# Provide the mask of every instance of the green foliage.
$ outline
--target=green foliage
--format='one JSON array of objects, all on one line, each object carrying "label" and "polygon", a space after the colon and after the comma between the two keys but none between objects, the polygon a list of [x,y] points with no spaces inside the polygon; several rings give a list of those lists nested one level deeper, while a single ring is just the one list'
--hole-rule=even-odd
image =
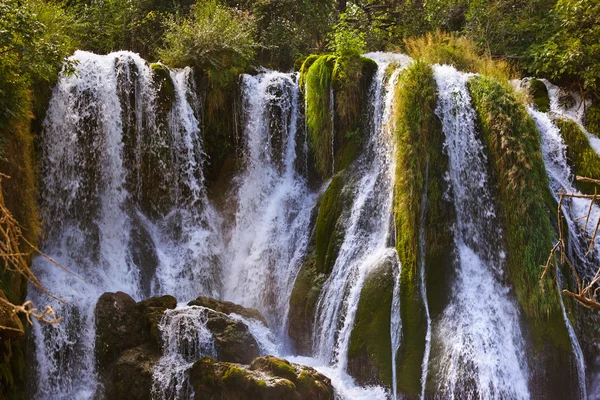
[{"label": "green foliage", "polygon": [[203,0],[198,2],[192,7],[191,14],[186,17],[172,17],[167,22],[167,29],[164,36],[164,47],[159,50],[160,57],[166,64],[176,67],[193,66],[207,71],[212,78],[228,83],[235,76],[243,72],[254,58],[256,44],[254,40],[255,22],[251,15],[221,5],[215,0]]},{"label": "green foliage", "polygon": [[105,53],[125,49],[140,53],[144,58],[154,58],[156,50],[162,45],[165,21],[175,15],[188,13],[193,0],[185,0],[174,2],[167,0],[76,0],[69,3],[78,17],[76,21],[77,35],[81,42],[82,49],[100,53]]},{"label": "green foliage", "polygon": [[29,112],[30,96],[29,92],[33,84],[37,82],[53,82],[56,78],[66,55],[71,52],[75,43],[68,37],[71,18],[60,6],[53,3],[47,3],[42,0],[31,0],[24,2],[16,0],[3,0],[0,4],[0,78],[0,131],[7,130],[12,120],[25,116]]},{"label": "green foliage", "polygon": [[470,91],[490,160],[498,180],[498,196],[503,212],[502,217],[508,246],[507,263],[509,276],[514,284],[517,297],[526,314],[534,321],[544,321],[561,312],[560,305],[555,283],[549,279],[540,282],[540,266],[545,264],[555,236],[549,215],[555,210],[553,199],[548,187],[548,183],[540,148],[539,139],[535,124],[511,90],[489,78],[480,76],[471,79],[469,86]]},{"label": "green foliage", "polygon": [[492,55],[515,61],[521,61],[526,56],[529,49],[533,44],[543,42],[548,37],[548,27],[553,25],[553,20],[550,11],[556,0],[515,0],[507,1],[469,0],[464,31],[481,47],[487,49],[488,53]]},{"label": "green foliage", "polygon": [[394,277],[391,263],[387,261],[372,270],[366,278],[362,288],[355,318],[355,323],[350,338],[348,356],[351,364],[353,358],[361,358],[366,357],[378,369],[378,377],[368,377],[375,378],[375,382],[361,382],[365,377],[359,377],[359,382],[365,384],[382,382],[386,387],[392,387],[392,376],[390,323],[394,284]]},{"label": "green foliage", "polygon": [[438,30],[417,38],[406,39],[405,44],[407,52],[410,56],[416,59],[422,59],[431,64],[448,64],[453,66],[457,69],[466,72],[473,72],[480,73],[495,77],[503,80],[507,80],[511,77],[511,73],[509,65],[503,61],[493,60],[490,56],[486,54],[471,40],[464,36],[460,36],[450,33],[445,33]]},{"label": "green foliage", "polygon": [[336,57],[354,57],[359,56],[364,53],[366,48],[365,33],[352,26],[348,22],[348,18],[346,14],[342,14],[338,23],[334,26],[329,38],[329,46],[335,53]]},{"label": "green foliage", "polygon": [[600,90],[600,24],[598,24],[598,15],[600,15],[600,1],[594,0],[558,0],[551,13],[558,22],[552,36],[545,42],[532,46],[531,52],[532,56],[531,69],[534,73],[543,75],[551,79],[576,82],[584,89]]},{"label": "green foliage", "polygon": [[247,0],[235,1],[229,0],[231,4],[251,12],[255,16],[257,27],[257,39],[261,46],[258,51],[258,57],[261,62],[273,67],[284,69],[290,68],[294,60],[299,56],[324,50],[325,39],[332,25],[335,21],[333,15],[334,2],[330,0],[265,0],[251,1]]},{"label": "green foliage", "polygon": [[[555,122],[559,128],[562,136],[567,144],[567,156],[574,175],[582,176],[594,179],[600,179],[600,158],[592,148],[586,135],[574,121],[563,119],[557,119]],[[579,182],[576,184],[580,190],[589,194],[594,194],[594,190],[597,186],[591,183]]]}]

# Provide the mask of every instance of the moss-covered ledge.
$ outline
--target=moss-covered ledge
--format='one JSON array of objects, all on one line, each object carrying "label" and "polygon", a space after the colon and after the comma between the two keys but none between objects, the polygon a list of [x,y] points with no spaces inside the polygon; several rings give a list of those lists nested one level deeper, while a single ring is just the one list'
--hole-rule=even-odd
[{"label": "moss-covered ledge", "polygon": [[[588,137],[574,121],[561,118],[556,118],[555,123],[559,129],[564,140],[567,145],[567,159],[574,175],[582,176],[595,179],[600,179],[600,158],[591,147]],[[583,193],[593,194],[596,187],[593,183],[577,182],[578,187]]]},{"label": "moss-covered ledge", "polygon": [[[398,391],[409,397],[418,397],[421,390],[421,378],[426,332],[426,320],[420,285],[420,269],[424,264],[427,283],[427,298],[432,319],[443,310],[447,302],[449,277],[452,269],[452,234],[450,228],[453,219],[452,208],[444,199],[445,186],[444,175],[447,171],[448,159],[443,153],[444,138],[441,128],[441,124],[434,111],[436,106],[436,85],[431,67],[423,61],[417,60],[400,75],[395,91],[395,107],[393,115],[397,143],[396,184],[394,194],[394,211],[397,231],[396,246],[402,265],[401,274],[401,315],[403,323],[403,338],[397,359],[398,365]],[[425,191],[427,191],[427,206],[424,223],[422,228],[422,202]],[[422,229],[427,247],[421,250],[420,235]],[[420,259],[423,251],[425,259]]]},{"label": "moss-covered ledge", "polygon": [[540,282],[541,270],[540,265],[544,265],[556,237],[552,222],[556,208],[556,204],[551,194],[541,152],[539,136],[534,122],[529,116],[524,105],[517,98],[512,88],[487,77],[479,76],[470,79],[469,88],[484,144],[487,148],[490,164],[498,180],[498,193],[500,208],[500,216],[507,245],[507,272],[527,321],[527,335],[530,339],[530,368],[532,372],[532,397],[556,396],[567,399],[569,393],[576,393],[577,384],[576,373],[571,373],[573,358],[571,344],[562,315],[558,290],[553,276]]},{"label": "moss-covered ledge", "polygon": [[[305,112],[309,146],[314,156],[317,171],[323,180],[335,173],[344,169],[357,157],[361,150],[364,134],[364,118],[369,89],[377,64],[372,60],[361,56],[341,57],[326,54],[324,55],[311,55],[305,58],[299,70],[300,74],[299,84],[305,96]],[[332,101],[334,102],[333,115],[331,115]],[[330,98],[333,92],[334,99]]]}]

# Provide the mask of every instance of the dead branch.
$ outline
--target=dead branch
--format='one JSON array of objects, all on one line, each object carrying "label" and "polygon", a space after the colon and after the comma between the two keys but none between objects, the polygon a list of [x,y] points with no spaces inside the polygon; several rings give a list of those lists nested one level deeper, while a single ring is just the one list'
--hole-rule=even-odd
[{"label": "dead branch", "polygon": [[[7,175],[0,173],[0,259],[3,263],[3,267],[7,270],[18,274],[24,277],[35,287],[50,297],[62,303],[66,302],[46,290],[30,268],[28,261],[32,253],[36,253],[47,259],[62,269],[81,279],[80,277],[74,274],[55,260],[46,255],[23,236],[22,229],[20,225],[6,206],[2,189],[2,180],[5,178],[10,179]],[[30,300],[21,305],[16,305],[5,299],[0,296],[0,301],[12,311],[13,315],[24,315],[29,323],[34,319],[47,324],[58,324],[62,319],[57,317],[52,307],[48,306],[41,310],[35,307]],[[17,329],[0,325],[1,329],[14,331],[21,331]],[[24,247],[30,249],[30,252],[24,251]]]},{"label": "dead branch", "polygon": [[[567,250],[563,235],[562,206],[564,198],[582,198],[590,200],[590,205],[586,216],[574,218],[579,220],[585,218],[585,224],[584,235],[587,235],[587,229],[593,206],[599,198],[596,188],[593,195],[585,195],[574,193],[559,192],[559,200],[557,213],[558,217],[559,239],[550,252],[546,263],[543,267],[543,272],[540,279],[544,279],[555,257],[557,252],[560,252],[560,263],[568,265],[577,283],[577,293],[564,289],[563,294],[567,295],[585,307],[591,309],[600,310],[600,303],[597,296],[600,286],[597,285],[600,280],[600,266],[594,276],[589,282],[584,282],[581,278],[575,267],[567,255]],[[588,238],[589,244],[585,257],[589,255],[594,248],[594,244],[600,227],[600,218],[598,218],[592,236]],[[592,183],[600,185],[600,180],[577,176],[576,181]]]}]

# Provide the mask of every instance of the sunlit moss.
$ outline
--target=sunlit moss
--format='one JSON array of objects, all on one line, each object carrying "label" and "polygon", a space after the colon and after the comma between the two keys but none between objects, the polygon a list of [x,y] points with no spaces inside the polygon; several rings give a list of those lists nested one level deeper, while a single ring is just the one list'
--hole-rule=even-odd
[{"label": "sunlit moss", "polygon": [[[401,392],[411,395],[420,393],[421,366],[425,344],[426,322],[420,287],[420,267],[424,264],[428,290],[428,303],[433,317],[444,308],[447,295],[447,277],[451,268],[452,236],[450,229],[452,218],[451,208],[443,198],[444,175],[447,169],[447,159],[442,152],[443,138],[440,122],[434,112],[436,105],[436,86],[431,67],[423,61],[416,60],[407,70],[402,72],[395,90],[395,104],[393,115],[397,145],[396,164],[396,181],[394,193],[394,212],[396,224],[396,247],[402,264],[401,281],[401,313],[403,324],[403,338],[398,357],[398,387]],[[427,190],[427,205],[425,225],[421,227],[421,204],[425,190]],[[420,249],[420,229],[424,229],[426,248]],[[421,250],[425,252],[425,260],[420,259]]]},{"label": "sunlit moss", "polygon": [[[596,179],[600,179],[600,158],[596,152],[591,148],[588,137],[586,135],[574,121],[560,118],[554,121],[559,128],[562,136],[567,144],[567,157],[573,173],[576,175]],[[593,194],[597,186],[591,183],[577,182],[577,186],[585,193]]]},{"label": "sunlit moss", "polygon": [[555,211],[555,203],[549,190],[547,177],[543,162],[538,135],[534,121],[530,118],[523,104],[519,101],[509,88],[488,77],[479,76],[470,79],[469,88],[483,137],[494,173],[498,180],[498,196],[502,211],[502,219],[508,248],[506,264],[509,276],[514,285],[517,298],[532,324],[537,336],[552,329],[553,335],[547,339],[559,345],[566,345],[568,341],[566,329],[563,322],[556,323],[561,319],[560,301],[555,282],[550,277],[540,282],[541,270],[540,266],[545,264],[555,236],[550,216]]}]

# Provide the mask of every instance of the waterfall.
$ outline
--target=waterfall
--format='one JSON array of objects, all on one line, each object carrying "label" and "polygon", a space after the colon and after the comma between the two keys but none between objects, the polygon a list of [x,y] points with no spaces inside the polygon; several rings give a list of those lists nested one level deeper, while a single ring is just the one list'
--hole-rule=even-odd
[{"label": "waterfall", "polygon": [[[579,193],[572,183],[573,176],[567,162],[566,147],[559,130],[547,114],[528,107],[528,112],[536,124],[541,139],[543,159],[553,195],[556,201],[559,201],[558,193],[562,190],[567,193]],[[584,221],[575,219],[588,214],[589,200],[573,198],[563,200],[562,211],[567,225],[569,236],[569,247],[576,254],[577,258],[584,266],[588,274],[594,274],[597,268],[589,263],[589,259],[586,255],[588,242],[582,237],[586,228]],[[574,355],[577,361],[577,369],[580,393],[581,398],[587,398],[585,362],[580,344],[570,320],[567,315],[561,292],[560,297],[563,316],[570,337]],[[596,221],[600,216],[600,209],[594,205],[590,218],[591,221]],[[559,293],[561,289],[559,272],[557,269],[557,282]],[[588,226],[588,236],[592,234],[593,226]]]},{"label": "waterfall", "polygon": [[93,315],[96,300],[105,291],[123,291],[138,299],[154,294],[168,293],[191,300],[201,294],[217,296],[220,291],[220,268],[218,256],[222,246],[218,230],[219,220],[206,198],[202,168],[203,158],[198,105],[191,70],[169,71],[173,87],[172,105],[165,107],[160,100],[160,93],[150,67],[136,53],[120,52],[102,56],[80,51],[71,58],[78,63],[76,74],[62,74],[53,92],[40,140],[42,159],[40,165],[40,206],[45,228],[45,238],[42,250],[82,278],[66,273],[40,256],[34,260],[33,269],[48,288],[67,303],[62,305],[31,287],[30,298],[37,304],[51,304],[65,320],[59,326],[34,326],[38,379],[37,398],[90,398],[96,389],[94,350],[95,332]]},{"label": "waterfall", "polygon": [[225,298],[246,306],[258,308],[268,320],[270,326],[280,338],[285,335],[289,298],[295,279],[303,260],[308,242],[310,215],[317,197],[309,191],[306,180],[296,169],[296,143],[302,117],[299,110],[300,92],[297,82],[298,75],[268,71],[255,76],[243,75],[242,80],[243,102],[245,123],[244,134],[245,142],[244,159],[244,170],[237,179],[238,184],[234,194],[237,204],[234,224],[227,249],[228,256],[226,274],[229,278],[225,285]]},{"label": "waterfall", "polygon": [[154,368],[153,377],[152,398],[166,400],[189,399],[193,398],[193,390],[189,384],[187,374],[192,365],[202,356],[216,356],[212,334],[207,327],[208,316],[206,308],[197,306],[179,306],[175,309],[165,311],[158,326],[162,339],[163,355],[158,363]]},{"label": "waterfall", "polygon": [[487,171],[487,161],[483,145],[477,136],[474,125],[476,115],[470,104],[470,96],[466,85],[470,75],[457,72],[453,67],[436,65],[433,70],[438,88],[438,105],[435,111],[442,122],[445,139],[444,147],[449,159],[448,179],[452,193],[457,219],[455,229],[457,276],[452,288],[451,301],[434,328],[433,337],[439,344],[439,353],[435,361],[439,370],[435,380],[437,387],[437,395],[449,398],[529,398],[527,361],[525,355],[523,339],[519,324],[519,314],[506,286],[502,282],[504,258],[495,207],[491,194]]},{"label": "waterfall", "polygon": [[[566,92],[559,87],[551,83],[545,79],[541,79],[548,91],[548,95],[550,102],[550,111],[555,114],[567,119],[573,120],[585,134],[587,137],[593,150],[600,156],[600,138],[590,133],[584,126],[583,121],[585,113],[586,105],[580,93],[576,92]],[[561,104],[561,96],[569,96],[573,98],[573,103],[569,108],[569,104]]]},{"label": "waterfall", "polygon": [[394,62],[407,64],[407,57],[376,53],[367,55],[378,63],[378,68],[370,90],[369,122],[368,137],[364,151],[353,168],[353,203],[344,227],[344,238],[337,258],[331,273],[324,285],[319,299],[315,318],[314,347],[317,356],[322,362],[331,363],[344,372],[346,368],[348,345],[362,286],[369,271],[387,258],[393,263],[397,258],[394,247],[388,247],[389,228],[391,220],[392,190],[395,176],[393,142],[388,122],[394,96],[389,84],[385,86],[385,73],[387,66]]}]

